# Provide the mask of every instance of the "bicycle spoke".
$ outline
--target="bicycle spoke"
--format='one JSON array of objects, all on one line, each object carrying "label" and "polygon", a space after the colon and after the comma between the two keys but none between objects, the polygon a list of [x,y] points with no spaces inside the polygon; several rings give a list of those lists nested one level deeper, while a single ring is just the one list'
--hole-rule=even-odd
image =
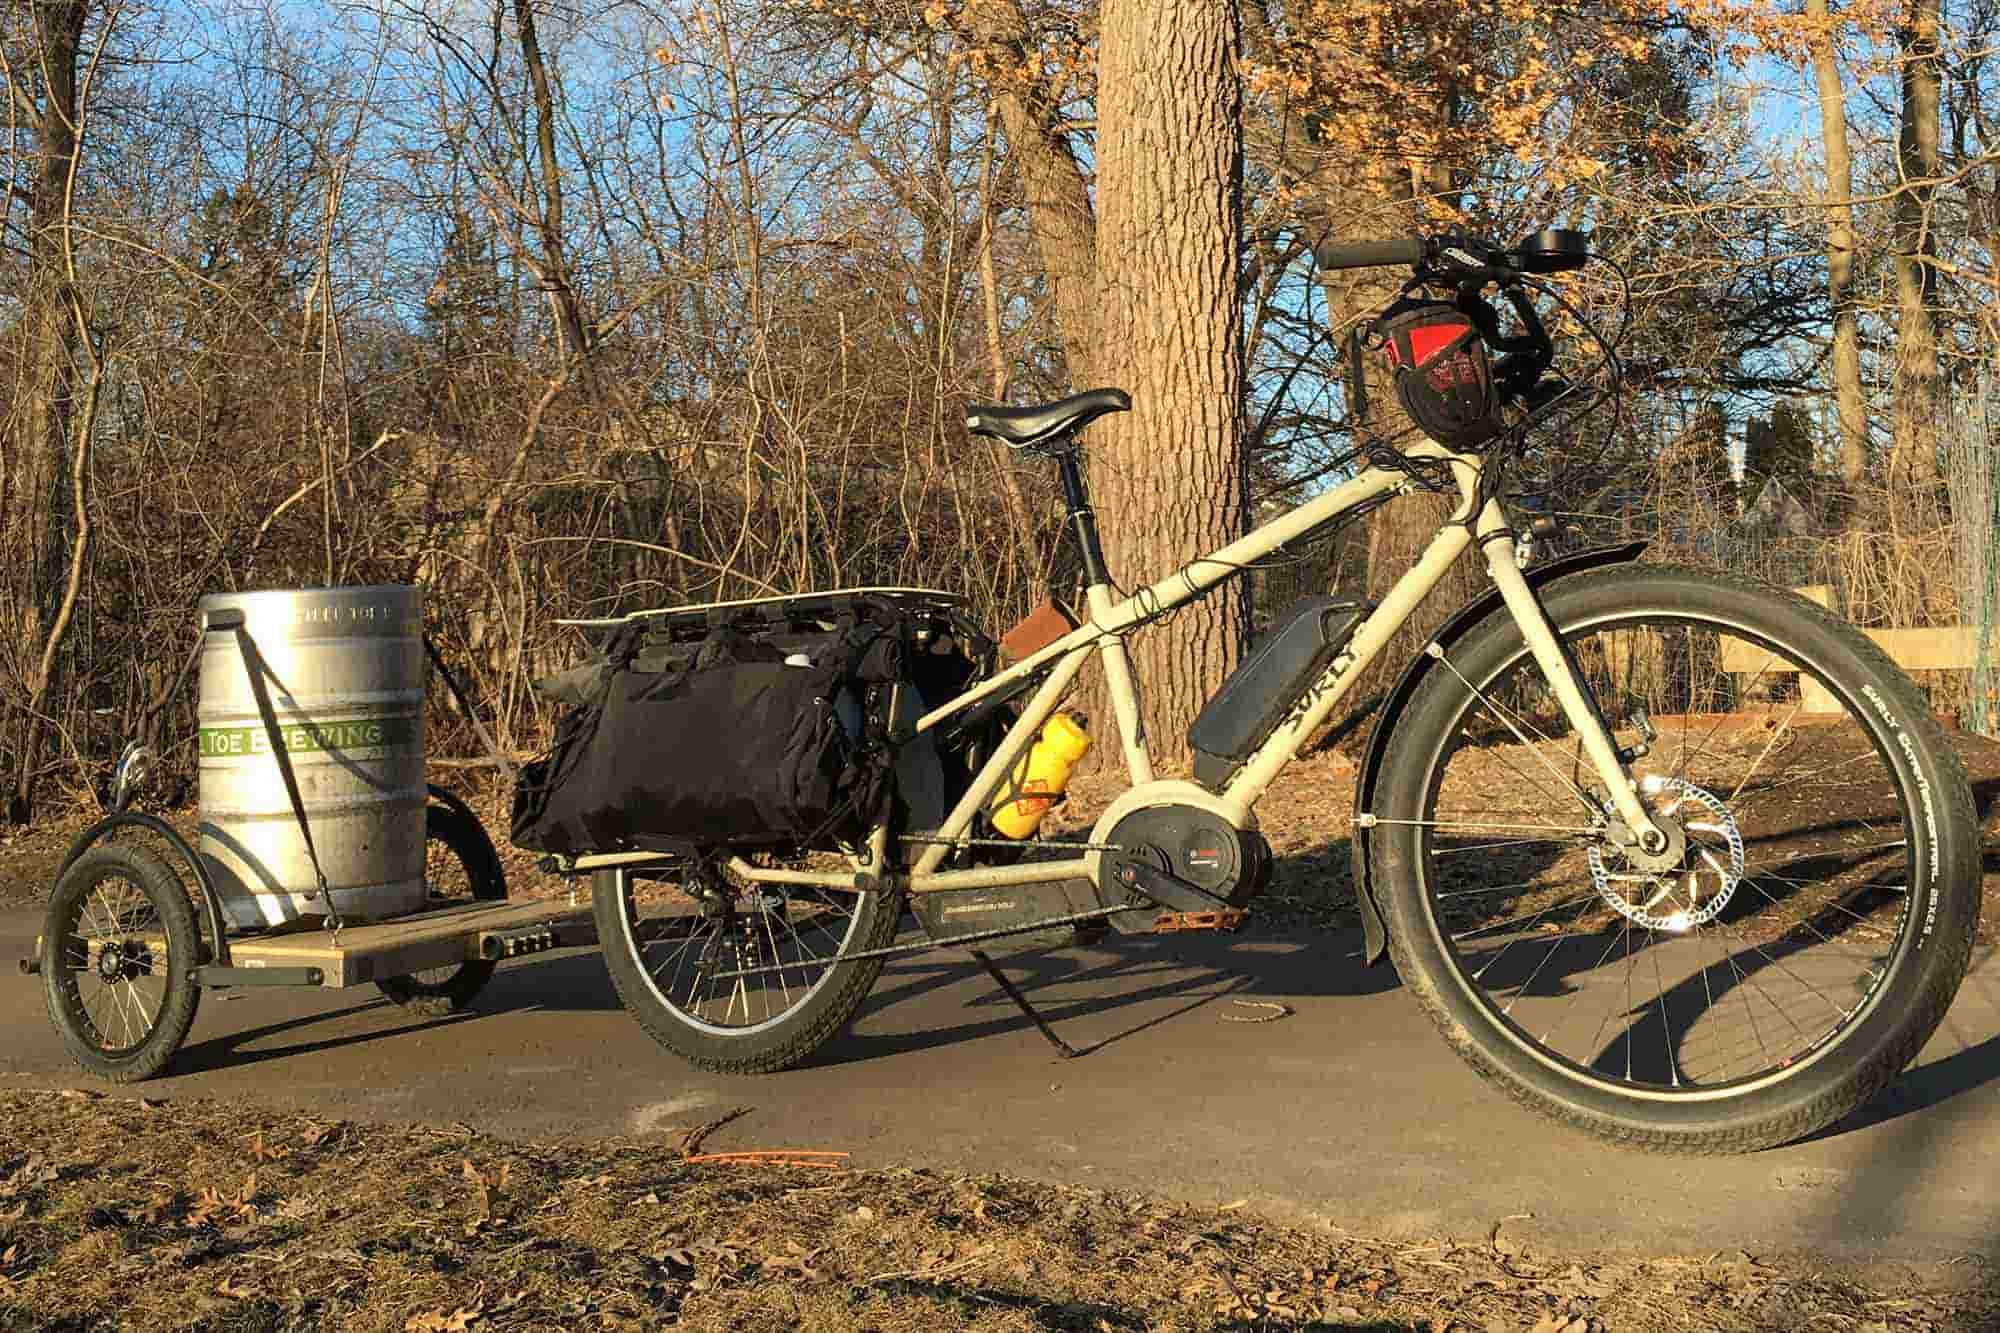
[{"label": "bicycle spoke", "polygon": [[[1515,722],[1511,714],[1502,709],[1470,682],[1445,653],[1439,652],[1436,657],[1533,755],[1583,807],[1593,815],[1597,813],[1597,807],[1580,789],[1555,767]],[[1526,780],[1547,795],[1547,789],[1535,782],[1503,753],[1501,757]],[[1540,737],[1546,744],[1550,738]]]},{"label": "bicycle spoke", "polygon": [[688,919],[673,910],[648,918],[648,905],[627,894],[625,903],[644,976],[660,1001],[696,1026],[719,1033],[751,1032],[783,1020],[814,995],[838,969],[839,956],[848,949],[864,896],[832,895],[820,889],[753,884],[734,890],[725,889],[720,914],[702,918],[681,937],[671,924]]},{"label": "bicycle spoke", "polygon": [[1769,755],[1780,737],[1785,735],[1803,707],[1803,697],[1785,720],[1772,730],[1757,758],[1725,800],[1725,804],[1733,804]]},{"label": "bicycle spoke", "polygon": [[1716,645],[1731,629],[1633,617],[1565,634],[1580,684],[1609,709],[1677,715],[1656,752],[1648,807],[1681,829],[1679,861],[1659,867],[1568,816],[1579,803],[1598,818],[1578,734],[1544,735],[1548,688],[1525,646],[1485,678],[1442,658],[1467,694],[1441,747],[1426,806],[1378,820],[1415,828],[1433,916],[1461,978],[1524,1036],[1597,1079],[1679,1092],[1780,1072],[1848,1026],[1885,971],[1883,960],[1908,927],[1907,818],[1886,813],[1909,799],[1880,740],[1842,699],[1842,716],[1808,715],[1804,691],[1818,679],[1775,647],[1747,656],[1754,670],[1714,676]]}]

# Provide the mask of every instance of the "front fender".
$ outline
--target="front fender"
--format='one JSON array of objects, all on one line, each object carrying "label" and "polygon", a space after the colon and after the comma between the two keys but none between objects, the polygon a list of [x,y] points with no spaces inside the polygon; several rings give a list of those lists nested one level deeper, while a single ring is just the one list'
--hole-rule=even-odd
[{"label": "front fender", "polygon": [[[1413,658],[1381,703],[1356,778],[1354,814],[1358,816],[1371,810],[1381,762],[1400,716],[1436,659],[1424,651]],[[1373,894],[1370,831],[1361,827],[1357,819],[1351,834],[1352,880],[1364,931],[1364,958],[1370,964],[1378,962],[1386,950],[1387,932]],[[1540,564],[1524,572],[1531,589],[1591,569],[1635,561],[1648,546],[1644,541],[1586,550]],[[1449,617],[1432,638],[1440,648],[1447,648],[1492,614],[1506,614],[1498,588],[1490,588]]]}]

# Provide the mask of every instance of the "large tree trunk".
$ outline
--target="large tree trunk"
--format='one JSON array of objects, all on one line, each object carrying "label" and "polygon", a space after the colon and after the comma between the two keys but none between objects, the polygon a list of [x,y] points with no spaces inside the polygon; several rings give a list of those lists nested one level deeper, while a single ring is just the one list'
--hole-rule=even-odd
[{"label": "large tree trunk", "polygon": [[1892,492],[1898,507],[1912,507],[1937,478],[1938,426],[1942,403],[1935,307],[1936,271],[1929,262],[1937,251],[1931,211],[1939,169],[1940,57],[1938,0],[1909,0],[1899,35],[1902,57],[1902,106],[1899,147],[1901,187],[1893,205],[1899,323],[1893,428]]},{"label": "large tree trunk", "polygon": [[[1128,586],[1152,580],[1241,534],[1247,510],[1242,417],[1244,375],[1237,270],[1242,231],[1241,91],[1236,70],[1240,41],[1233,7],[1199,0],[1108,0],[1101,11],[1095,372],[1097,380],[1130,390],[1135,409],[1094,427],[1091,453],[1093,489],[1104,520],[1108,564]],[[1155,758],[1173,765],[1187,758],[1185,728],[1234,664],[1247,626],[1247,580],[1238,579],[1134,641],[1134,664],[1142,683],[1143,726]]]},{"label": "large tree trunk", "polygon": [[1841,436],[1841,476],[1851,489],[1865,478],[1869,457],[1868,418],[1862,389],[1858,321],[1852,287],[1856,240],[1852,203],[1853,177],[1844,92],[1827,0],[1807,0],[1806,13],[1815,21],[1812,54],[1826,162],[1828,288],[1833,322],[1832,366]]},{"label": "large tree trunk", "polygon": [[[80,493],[70,483],[70,426],[77,384],[77,329],[66,254],[71,182],[79,146],[79,67],[87,2],[47,3],[34,6],[36,69],[43,79],[32,127],[39,151],[30,207],[28,301],[20,322],[27,335],[24,397],[17,415],[8,468],[11,511],[0,515],[11,568],[7,632],[17,640],[17,660],[29,664],[23,706],[17,711],[11,739],[15,766],[6,803],[9,821],[20,823],[30,818],[44,735],[43,712],[52,692],[54,664],[74,599],[62,597],[63,572],[75,556],[83,516],[73,502]],[[0,90],[20,103],[36,100],[19,86]]]}]

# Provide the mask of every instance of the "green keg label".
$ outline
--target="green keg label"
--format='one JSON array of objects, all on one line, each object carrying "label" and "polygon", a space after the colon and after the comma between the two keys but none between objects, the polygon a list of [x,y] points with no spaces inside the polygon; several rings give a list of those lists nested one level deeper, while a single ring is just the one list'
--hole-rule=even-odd
[{"label": "green keg label", "polygon": [[[402,747],[416,744],[420,734],[420,719],[411,715],[287,724],[279,728],[286,750],[292,754]],[[199,755],[204,758],[270,754],[271,749],[266,731],[261,726],[202,728],[199,733]]]}]

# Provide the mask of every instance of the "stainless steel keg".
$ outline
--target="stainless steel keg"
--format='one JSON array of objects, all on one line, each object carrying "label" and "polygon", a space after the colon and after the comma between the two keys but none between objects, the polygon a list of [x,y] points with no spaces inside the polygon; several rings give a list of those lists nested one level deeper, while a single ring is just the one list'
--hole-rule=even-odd
[{"label": "stainless steel keg", "polygon": [[[383,918],[424,907],[426,774],[423,726],[424,677],[421,590],[415,586],[386,585],[266,591],[208,596],[199,603],[205,628],[213,612],[236,608],[270,672],[265,683],[335,907],[343,917]],[[313,869],[260,715],[237,636],[229,629],[206,628],[201,652],[198,714],[200,846],[233,927],[273,925],[329,912],[326,901],[316,898]]]}]

